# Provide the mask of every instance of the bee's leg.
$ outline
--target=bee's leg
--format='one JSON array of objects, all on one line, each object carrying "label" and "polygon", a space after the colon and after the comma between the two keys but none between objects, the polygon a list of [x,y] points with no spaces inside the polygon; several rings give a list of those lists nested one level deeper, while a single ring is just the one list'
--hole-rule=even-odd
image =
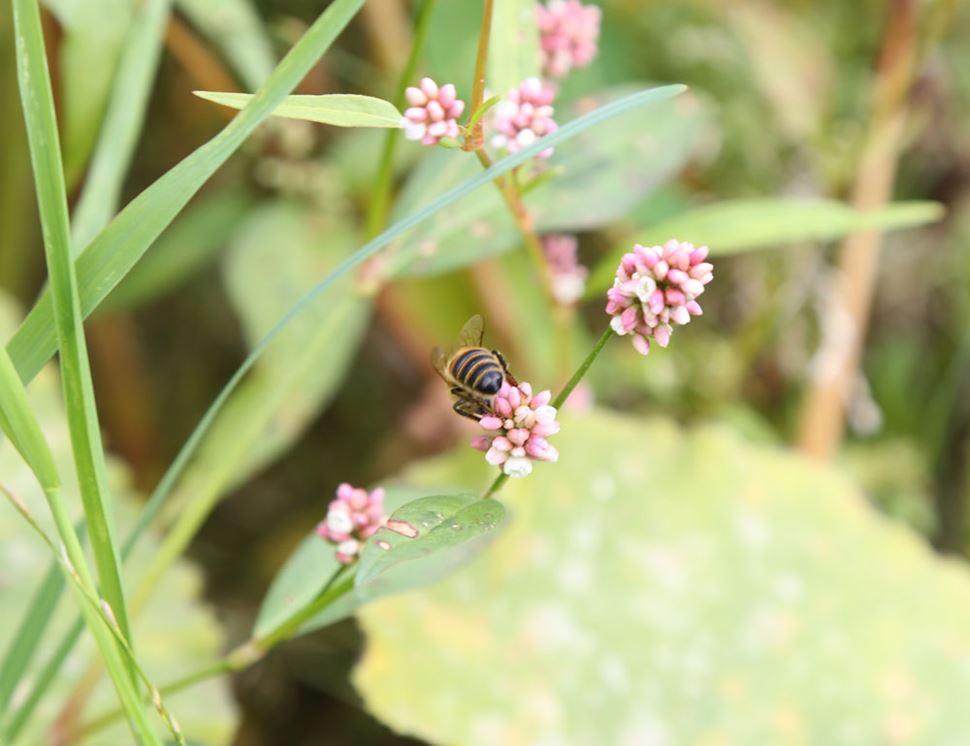
[{"label": "bee's leg", "polygon": [[501,365],[506,378],[512,386],[517,386],[518,382],[511,373],[504,355],[500,351],[493,349],[491,351],[499,361]]},{"label": "bee's leg", "polygon": [[478,421],[483,415],[481,406],[475,402],[460,397],[453,405],[453,410],[460,415]]}]

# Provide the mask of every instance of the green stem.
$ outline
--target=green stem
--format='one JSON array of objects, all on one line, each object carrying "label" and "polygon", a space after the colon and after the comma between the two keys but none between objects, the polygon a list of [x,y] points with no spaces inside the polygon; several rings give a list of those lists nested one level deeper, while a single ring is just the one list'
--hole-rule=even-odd
[{"label": "green stem", "polygon": [[[481,108],[484,100],[486,72],[492,22],[494,0],[484,0],[483,17],[479,37],[472,97],[470,109],[473,114]],[[466,149],[479,150],[484,143],[483,124],[480,117],[475,123],[466,144]]]},{"label": "green stem", "polygon": [[[370,239],[380,233],[386,223],[392,183],[394,154],[400,139],[399,129],[389,128],[384,139],[376,181],[368,211],[365,226],[365,238]],[[410,53],[398,83],[394,101],[396,108],[403,110],[406,102],[405,97],[406,88],[413,79],[417,69],[427,36],[435,0],[423,0],[416,17],[414,34]]]},{"label": "green stem", "polygon": [[[550,404],[558,409],[562,407],[568,397],[586,374],[597,357],[614,333],[611,327],[607,327],[590,352],[570,379]],[[504,472],[499,474],[481,498],[488,498],[497,493],[508,478]]]}]

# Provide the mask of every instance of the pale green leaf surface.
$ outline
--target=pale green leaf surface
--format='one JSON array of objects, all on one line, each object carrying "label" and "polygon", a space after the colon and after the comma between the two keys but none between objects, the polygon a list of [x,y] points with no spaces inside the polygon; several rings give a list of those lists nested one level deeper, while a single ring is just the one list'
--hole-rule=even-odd
[{"label": "pale green leaf surface", "polygon": [[[484,745],[587,744],[955,744],[970,741],[964,694],[970,684],[970,578],[965,567],[939,558],[908,530],[877,515],[847,478],[775,447],[749,444],[729,429],[714,425],[686,432],[667,422],[597,412],[565,418],[556,442],[561,459],[505,486],[501,498],[515,510],[515,519],[492,548],[468,567],[432,588],[369,605],[358,614],[369,642],[354,679],[370,710],[396,731],[442,744]],[[476,490],[490,475],[479,454],[468,448],[414,468],[405,476],[412,485],[462,482]]]},{"label": "pale green leaf surface", "polygon": [[766,198],[760,199],[729,201],[693,209],[637,231],[598,265],[589,282],[589,292],[598,292],[610,284],[621,257],[635,242],[647,245],[662,243],[672,238],[710,247],[712,256],[724,256],[756,249],[774,248],[794,242],[831,240],[853,232],[870,230],[887,231],[903,229],[935,222],[943,216],[943,208],[936,202],[900,202],[867,212],[861,212],[844,203],[832,200],[801,200]]},{"label": "pale green leaf surface", "polygon": [[521,82],[530,77],[537,77],[541,75],[539,36],[535,18],[535,0],[494,0],[486,78],[486,85],[493,94],[504,95],[518,87]]},{"label": "pale green leaf surface", "polygon": [[[302,120],[343,127],[400,128],[402,115],[393,104],[385,100],[369,96],[352,94],[324,94],[320,95],[292,95],[285,98],[273,112],[273,116]],[[231,108],[242,109],[252,98],[252,94],[225,92],[195,91],[196,96]]]},{"label": "pale green leaf surface", "polygon": [[191,23],[216,46],[235,71],[248,90],[255,90],[262,85],[272,72],[276,62],[272,41],[267,32],[267,26],[250,0],[176,0],[177,8],[186,15]]},{"label": "pale green leaf surface", "polygon": [[[140,662],[154,682],[173,679],[196,667],[199,660],[213,659],[223,651],[224,635],[213,613],[202,603],[202,577],[190,563],[180,561],[166,577],[156,598],[133,623]],[[45,578],[51,559],[45,547],[32,535],[12,508],[0,504],[0,640],[11,640],[36,590]],[[235,709],[224,679],[195,686],[191,691],[166,698],[166,705],[173,711],[186,732],[209,743],[226,743],[234,729]],[[78,492],[71,462],[70,443],[56,376],[52,367],[39,374],[29,391],[29,399],[49,442],[65,484],[64,495],[74,496]],[[67,696],[77,683],[77,674],[96,652],[89,638],[72,654],[22,736],[23,743],[40,743]],[[6,439],[0,445],[0,479],[24,501],[48,533],[56,532],[42,493],[32,474]],[[142,502],[127,484],[127,474],[119,461],[109,461],[109,475],[119,528],[131,527]],[[131,577],[137,577],[158,546],[154,533],[144,536],[126,568]],[[132,739],[125,723],[83,741],[94,746],[128,743]],[[76,621],[76,606],[67,602],[49,620],[51,634],[60,635]],[[103,679],[92,700],[92,712],[116,708],[116,697],[109,680]],[[5,336],[16,327],[16,319],[4,296],[0,295],[0,333]],[[32,681],[53,649],[43,647],[38,661],[28,669],[27,681]],[[81,516],[79,501],[71,505],[76,516]]]}]

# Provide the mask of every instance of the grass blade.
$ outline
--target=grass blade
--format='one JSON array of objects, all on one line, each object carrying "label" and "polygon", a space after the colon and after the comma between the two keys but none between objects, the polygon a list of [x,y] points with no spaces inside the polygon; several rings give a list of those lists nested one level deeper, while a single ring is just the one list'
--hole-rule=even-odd
[{"label": "grass blade", "polygon": [[[335,0],[289,52],[251,101],[221,132],[174,167],[127,205],[78,257],[77,272],[82,312],[85,318],[132,268],[155,240],[200,188],[299,83],[362,6],[365,0]],[[56,349],[51,293],[45,292],[10,343],[8,349],[22,379],[26,382],[32,379]]]},{"label": "grass blade", "polygon": [[[317,297],[340,279],[416,225],[475,190],[533,158],[545,148],[567,140],[606,120],[640,106],[667,99],[687,90],[683,85],[672,85],[643,91],[612,102],[568,123],[539,142],[503,159],[441,195],[420,210],[398,222],[376,237],[338,265],[334,270],[305,293],[261,340],[253,346],[249,354],[204,414],[153,492],[124,545],[123,553],[126,557],[162,507],[226,401],[273,340],[296,318],[309,308]],[[159,552],[165,556],[158,562],[167,562],[180,554],[179,543],[187,543],[192,537],[173,533],[177,539],[166,540]],[[55,667],[66,658],[66,653],[52,663]],[[57,650],[64,650],[66,646],[63,640]],[[52,679],[49,671],[45,669],[45,675]]]},{"label": "grass blade", "polygon": [[88,361],[74,263],[71,256],[66,195],[56,118],[38,7],[32,0],[14,0],[14,18],[18,52],[17,59],[18,75],[48,268],[53,319],[60,356],[63,389],[68,416],[68,425],[79,486],[102,594],[115,611],[121,629],[128,638],[130,633],[111,516],[104,459]]},{"label": "grass blade", "polygon": [[171,0],[147,0],[137,11],[121,55],[105,115],[82,191],[72,221],[72,249],[76,256],[109,221],[117,209],[123,183],[142,128],[161,53]]}]

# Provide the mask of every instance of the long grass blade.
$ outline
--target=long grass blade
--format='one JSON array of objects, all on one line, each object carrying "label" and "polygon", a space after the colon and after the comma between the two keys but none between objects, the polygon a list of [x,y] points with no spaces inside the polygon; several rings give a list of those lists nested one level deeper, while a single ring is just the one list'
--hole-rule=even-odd
[{"label": "long grass blade", "polygon": [[[346,259],[298,300],[265,337],[256,344],[207,410],[151,495],[123,546],[123,553],[126,557],[162,507],[220,410],[239,383],[278,334],[314,302],[316,298],[336,282],[400,236],[429,217],[477,189],[534,157],[546,148],[569,139],[604,121],[630,110],[675,96],[687,89],[681,85],[672,85],[639,92],[612,102],[570,122],[538,143],[500,161],[446,192],[417,212],[393,225]],[[184,535],[172,534],[177,538],[167,539],[166,557],[157,562],[168,562],[168,555],[175,559],[175,543],[187,540]],[[65,652],[60,658],[53,658],[43,675],[52,680],[50,668],[59,666],[67,656]],[[58,647],[59,651],[68,648],[63,640]]]},{"label": "long grass blade", "polygon": [[54,327],[60,354],[62,381],[75,466],[97,572],[103,595],[112,606],[126,637],[130,636],[128,619],[112,523],[104,457],[95,405],[74,264],[70,250],[68,212],[59,138],[38,6],[33,0],[14,0],[14,18],[17,43],[17,64],[21,95],[47,260]]},{"label": "long grass blade", "polygon": [[[183,160],[127,205],[78,257],[77,266],[81,311],[86,318],[131,269],[190,199],[305,76],[362,6],[365,0],[335,0],[290,51],[249,103],[220,133]],[[54,332],[51,294],[45,292],[9,344],[8,349],[24,383],[29,382],[58,348]]]}]

